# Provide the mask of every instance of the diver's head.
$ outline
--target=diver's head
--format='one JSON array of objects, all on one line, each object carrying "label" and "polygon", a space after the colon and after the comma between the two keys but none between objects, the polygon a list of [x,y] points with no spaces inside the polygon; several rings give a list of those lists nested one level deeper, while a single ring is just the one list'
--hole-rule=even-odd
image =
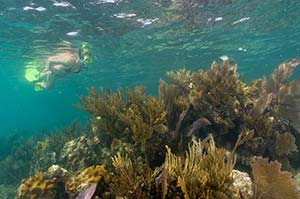
[{"label": "diver's head", "polygon": [[79,52],[78,52],[80,60],[82,61],[84,66],[82,67],[87,67],[85,66],[87,63],[91,63],[93,61],[91,56],[87,42],[82,42],[80,49],[79,47]]}]

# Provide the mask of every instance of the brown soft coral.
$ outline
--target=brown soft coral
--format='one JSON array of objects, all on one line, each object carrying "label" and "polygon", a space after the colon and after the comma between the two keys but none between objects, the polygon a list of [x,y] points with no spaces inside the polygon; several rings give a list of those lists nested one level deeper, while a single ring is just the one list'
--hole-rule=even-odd
[{"label": "brown soft coral", "polygon": [[98,95],[95,89],[91,89],[88,97],[81,97],[83,105],[79,107],[90,112],[95,116],[93,123],[94,126],[101,131],[101,137],[105,133],[109,136],[109,140],[116,138],[131,143],[137,142],[136,143],[144,145],[154,132],[163,133],[166,131],[166,127],[164,123],[166,119],[166,114],[162,100],[151,96],[146,96],[146,91],[144,87],[137,87],[133,90],[127,89],[125,93],[121,88],[115,93],[111,91],[106,92],[102,89],[100,89],[100,95]]},{"label": "brown soft coral", "polygon": [[[184,199],[195,198],[203,199],[210,198],[218,198],[229,199],[232,193],[227,189],[233,182],[232,176],[230,175],[233,169],[235,162],[234,155],[230,158],[226,159],[226,151],[223,149],[216,148],[215,143],[212,137],[210,138],[207,154],[204,150],[203,143],[194,141],[189,147],[186,157],[182,157],[172,154],[169,148],[167,154],[164,171],[165,179],[165,186],[167,179],[169,184],[176,181],[181,190],[184,194]],[[168,194],[175,194],[173,193],[165,193]],[[170,191],[171,187],[169,187]]]},{"label": "brown soft coral", "polygon": [[154,131],[155,130],[161,133],[165,132],[165,128],[164,124],[166,117],[166,113],[162,101],[159,100],[153,97],[148,97],[142,104],[141,106],[134,104],[130,105],[123,113],[120,113],[120,119],[129,127],[127,127],[130,131],[132,135],[133,140],[138,143],[145,144],[147,140],[151,137]]},{"label": "brown soft coral", "polygon": [[291,173],[285,171],[281,171],[281,165],[278,161],[270,162],[267,159],[259,158],[252,165],[252,172],[253,174],[255,187],[254,187],[256,198],[265,199],[281,198],[288,199],[296,199],[300,198],[300,195],[296,188],[296,182],[292,177]]},{"label": "brown soft coral", "polygon": [[[288,80],[293,74],[296,67],[300,64],[300,60],[296,59],[291,60],[291,61],[280,64],[278,68],[272,73],[271,77],[268,81],[264,78],[260,81],[264,82],[261,84],[260,91],[262,93],[264,93],[264,95],[268,95],[268,99],[267,101],[277,108],[281,116],[282,117],[289,120],[294,128],[300,133],[300,128],[299,124],[300,118],[299,114],[300,110],[299,104],[300,98],[300,82],[298,79],[292,80]],[[260,99],[264,96],[261,94]]]},{"label": "brown soft coral", "polygon": [[118,197],[134,199],[138,199],[143,198],[143,199],[152,198],[153,191],[153,187],[155,187],[155,180],[158,176],[160,169],[152,170],[148,165],[144,163],[140,160],[132,160],[127,157],[129,156],[122,156],[118,154],[113,158],[114,174],[112,181],[112,190],[114,194]]},{"label": "brown soft coral", "polygon": [[219,126],[223,132],[218,133],[226,133],[235,126],[234,122],[239,116],[240,111],[246,106],[249,101],[249,95],[246,84],[240,80],[237,72],[237,65],[232,65],[228,62],[224,62],[219,65],[215,62],[213,62],[210,70],[206,72],[200,71],[192,75],[194,90],[193,88],[190,94],[190,99],[191,103],[196,111],[200,114],[205,117],[216,126]]}]

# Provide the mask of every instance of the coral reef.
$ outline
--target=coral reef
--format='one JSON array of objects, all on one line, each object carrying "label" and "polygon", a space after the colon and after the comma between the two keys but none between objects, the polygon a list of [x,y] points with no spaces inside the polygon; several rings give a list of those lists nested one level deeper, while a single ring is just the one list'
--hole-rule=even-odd
[{"label": "coral reef", "polygon": [[63,168],[57,165],[52,165],[47,172],[39,173],[35,175],[23,180],[18,190],[18,197],[21,199],[42,199],[75,198],[79,193],[83,192],[92,185],[96,184],[97,188],[97,193],[99,197],[108,189],[108,185],[110,180],[110,174],[100,165],[88,167],[83,170],[77,175],[72,174]]},{"label": "coral reef", "polygon": [[[243,131],[253,131],[253,136],[238,149],[238,153],[243,154],[243,157],[238,157],[238,164],[245,164],[239,160],[249,158],[254,155],[259,155],[266,156],[274,160],[277,159],[284,161],[284,168],[291,169],[291,167],[288,163],[293,155],[298,152],[299,143],[296,142],[296,137],[300,135],[294,133],[297,129],[296,125],[299,120],[297,116],[299,112],[296,106],[298,97],[297,91],[299,81],[288,79],[292,75],[295,67],[299,64],[299,60],[294,60],[281,64],[278,69],[271,76],[269,80],[264,77],[256,81],[249,85],[240,80],[237,71],[237,65],[229,61],[225,61],[220,64],[213,62],[211,66],[210,70],[193,73],[181,69],[177,73],[173,72],[166,73],[170,83],[161,80],[159,90],[160,97],[163,101],[167,112],[167,121],[171,146],[173,150],[185,151],[187,144],[190,140],[191,135],[199,136],[204,139],[208,133],[212,133],[218,145],[222,146],[228,149],[233,149],[233,143]],[[250,163],[246,163],[248,167]]]},{"label": "coral reef", "polygon": [[[116,91],[91,88],[87,96],[80,96],[81,103],[78,107],[93,114],[88,129],[78,129],[75,124],[61,134],[52,134],[39,141],[26,154],[18,152],[17,158],[24,154],[28,160],[24,170],[28,175],[30,162],[32,176],[22,182],[18,194],[20,199],[49,198],[130,198],[135,199],[160,198],[164,199],[191,198],[244,199],[261,198],[300,198],[299,193],[291,173],[279,169],[294,171],[299,170],[300,121],[299,96],[300,80],[293,79],[296,67],[300,64],[299,60],[293,60],[282,64],[271,74],[270,78],[263,77],[248,85],[238,77],[237,65],[230,59],[221,63],[213,62],[209,70],[193,72],[182,69],[176,72],[167,72],[167,80],[160,80],[158,97],[147,95],[144,87],[120,89]],[[250,165],[253,171],[253,184],[248,174],[242,171],[250,172]],[[1,161],[1,165],[5,162],[15,162],[7,157]],[[257,158],[257,156],[267,157],[271,162],[266,159]]]},{"label": "coral reef", "polygon": [[29,158],[31,161],[30,166],[31,164],[30,172],[31,176],[38,172],[45,172],[50,166],[54,164],[58,164],[63,166],[67,168],[61,161],[61,153],[65,143],[79,136],[84,131],[75,120],[69,127],[65,128],[60,131],[48,133],[46,135],[42,140],[38,140],[35,145],[34,148],[33,153],[31,158]]},{"label": "coral reef", "polygon": [[117,139],[113,139],[111,145],[108,147],[102,147],[100,152],[101,156],[100,160],[101,164],[109,166],[112,165],[112,157],[116,156],[118,154],[124,155],[126,154],[131,157],[133,156],[135,150],[133,145],[122,141],[123,140]]},{"label": "coral reef", "polygon": [[42,141],[37,141],[37,142],[34,148],[34,151],[32,159],[31,168],[31,174],[34,174],[39,171],[44,172],[50,166],[54,164],[57,164],[57,149],[59,149],[59,142],[56,149],[55,147],[54,149],[54,144],[50,138],[46,138]]}]

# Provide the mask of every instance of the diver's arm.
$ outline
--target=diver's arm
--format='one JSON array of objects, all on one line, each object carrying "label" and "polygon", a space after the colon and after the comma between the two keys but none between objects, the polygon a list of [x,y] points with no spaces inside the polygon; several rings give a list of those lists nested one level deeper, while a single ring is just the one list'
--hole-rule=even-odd
[{"label": "diver's arm", "polygon": [[56,80],[55,75],[51,74],[53,75],[49,75],[46,80],[46,87],[47,89],[51,89],[54,85],[55,81]]}]

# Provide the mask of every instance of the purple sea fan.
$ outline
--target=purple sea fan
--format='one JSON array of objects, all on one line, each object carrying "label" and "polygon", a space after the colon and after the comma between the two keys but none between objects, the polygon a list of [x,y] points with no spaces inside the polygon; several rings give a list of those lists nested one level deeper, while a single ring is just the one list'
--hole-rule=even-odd
[{"label": "purple sea fan", "polygon": [[76,199],[91,199],[93,196],[96,190],[97,186],[97,184],[93,183],[95,184],[92,184],[87,188],[81,192],[77,195]]}]

